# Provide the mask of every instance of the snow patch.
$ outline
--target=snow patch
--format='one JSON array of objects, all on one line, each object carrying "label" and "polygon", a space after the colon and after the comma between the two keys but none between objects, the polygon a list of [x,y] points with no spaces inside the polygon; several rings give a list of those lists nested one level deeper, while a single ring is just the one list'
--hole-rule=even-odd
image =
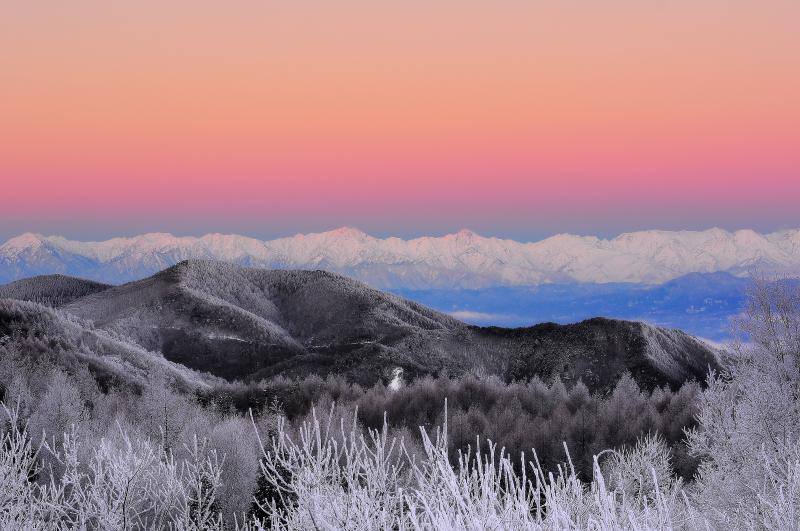
[{"label": "snow patch", "polygon": [[230,335],[225,335],[209,334],[205,337],[208,339],[215,340],[231,340],[240,342],[249,343],[250,342],[239,337]]},{"label": "snow patch", "polygon": [[461,310],[450,312],[447,314],[462,321],[502,321],[514,318],[512,316],[504,314],[480,312],[465,310]]},{"label": "snow patch", "polygon": [[388,385],[388,388],[394,391],[398,390],[404,385],[404,381],[402,376],[403,374],[403,369],[399,367],[395,367],[392,372],[393,376],[392,379]]}]

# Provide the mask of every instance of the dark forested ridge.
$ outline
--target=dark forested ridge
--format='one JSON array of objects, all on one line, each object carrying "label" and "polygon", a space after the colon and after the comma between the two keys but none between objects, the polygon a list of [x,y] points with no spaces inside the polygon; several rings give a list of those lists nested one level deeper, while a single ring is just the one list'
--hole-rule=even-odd
[{"label": "dark forested ridge", "polygon": [[676,387],[689,380],[702,381],[709,370],[718,368],[718,359],[706,344],[678,330],[655,327],[639,322],[600,318],[593,318],[575,324],[565,325],[546,323],[531,327],[510,329],[497,327],[475,328],[473,333],[481,340],[506,353],[508,365],[504,375],[508,381],[524,380],[537,376],[558,376],[569,382],[582,381],[593,390],[610,388],[624,373],[630,373],[642,388],[652,389],[665,384]]},{"label": "dark forested ridge", "polygon": [[504,381],[523,380],[536,376],[547,379],[558,376],[566,382],[582,381],[592,391],[612,389],[622,375],[629,372],[640,386],[649,390],[663,385],[676,387],[689,380],[702,380],[709,369],[718,367],[716,354],[705,344],[677,330],[665,330],[640,323],[597,318],[572,325],[545,324],[527,328],[509,329],[471,326],[413,302],[371,288],[347,277],[322,271],[294,271],[245,268],[219,262],[184,261],[144,280],[113,287],[62,277],[38,277],[2,287],[6,296],[33,299],[60,307],[61,314],[74,316],[142,351],[159,354],[176,364],[231,380],[258,380],[278,375],[295,376],[341,374],[360,385],[388,382],[399,368],[406,377],[468,374],[495,375]]},{"label": "dark forested ridge", "polygon": [[0,299],[6,298],[29,301],[43,304],[49,306],[60,306],[71,302],[84,296],[102,291],[111,287],[110,285],[84,279],[57,274],[33,277],[19,280],[0,286]]}]

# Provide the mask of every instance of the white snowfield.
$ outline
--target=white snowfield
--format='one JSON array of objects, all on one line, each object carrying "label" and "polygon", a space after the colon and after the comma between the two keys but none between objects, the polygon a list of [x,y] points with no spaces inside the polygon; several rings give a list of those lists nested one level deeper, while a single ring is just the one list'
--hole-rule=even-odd
[{"label": "white snowfield", "polygon": [[189,258],[215,259],[248,266],[301,269],[325,269],[347,274],[380,288],[479,287],[506,285],[531,285],[556,282],[613,282],[660,283],[693,272],[725,272],[745,274],[752,270],[791,275],[800,275],[800,229],[761,234],[751,230],[728,231],[716,228],[703,231],[646,231],[626,233],[612,239],[564,234],[529,243],[483,236],[467,230],[440,237],[424,237],[406,240],[393,237],[380,239],[353,228],[343,228],[327,232],[306,234],[266,241],[237,235],[210,234],[200,237],[179,237],[161,232],[97,242],[72,241],[61,237],[27,233],[9,240],[0,247],[0,282],[43,273],[63,273],[111,282],[120,282],[137,279]]}]

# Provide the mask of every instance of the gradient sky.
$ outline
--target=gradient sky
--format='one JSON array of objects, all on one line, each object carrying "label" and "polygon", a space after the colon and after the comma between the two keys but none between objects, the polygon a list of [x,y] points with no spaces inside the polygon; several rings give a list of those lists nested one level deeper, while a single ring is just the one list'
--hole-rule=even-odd
[{"label": "gradient sky", "polygon": [[28,230],[80,238],[96,238],[158,230],[190,235],[219,230],[266,237],[352,225],[378,235],[440,234],[467,226],[483,234],[535,239],[560,231],[608,235],[628,230],[723,227],[768,230],[800,226],[800,3],[796,0],[629,0],[363,1],[295,0],[171,1],[167,0],[42,2],[13,0],[0,2],[0,239]]}]

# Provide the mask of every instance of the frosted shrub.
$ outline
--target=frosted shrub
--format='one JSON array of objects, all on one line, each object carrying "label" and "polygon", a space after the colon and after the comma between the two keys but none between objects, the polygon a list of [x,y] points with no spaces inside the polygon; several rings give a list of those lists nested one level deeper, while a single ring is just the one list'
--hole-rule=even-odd
[{"label": "frosted shrub", "polygon": [[300,429],[296,441],[289,437],[282,419],[278,422],[277,433],[272,439],[269,451],[265,449],[261,463],[262,473],[273,495],[271,499],[256,500],[263,512],[270,515],[269,525],[273,528],[299,529],[385,529],[394,527],[402,510],[402,483],[405,476],[397,442],[388,438],[388,428],[363,434],[354,420],[348,424],[341,418],[337,424],[330,413],[325,423],[319,422],[314,411],[311,421],[305,422]]},{"label": "frosted shrub", "polygon": [[228,417],[214,424],[207,432],[209,446],[213,447],[224,460],[224,465],[221,469],[220,478],[220,487],[215,495],[223,512],[227,517],[226,523],[232,524],[231,515],[243,515],[252,504],[253,493],[256,488],[256,480],[259,470],[259,447],[251,424],[247,419],[240,417]]},{"label": "frosted shrub", "polygon": [[556,474],[545,473],[536,461],[527,463],[532,477],[528,477],[525,466],[518,475],[509,456],[488,442],[488,451],[461,455],[455,468],[449,465],[443,442],[433,443],[425,436],[427,458],[422,465],[415,467],[415,478],[419,485],[406,497],[413,529],[599,529],[649,529],[692,528],[696,520],[677,491],[662,493],[656,489],[652,499],[638,494],[630,497],[607,487],[596,459],[594,463],[595,479],[588,486],[579,480],[570,461],[560,466]]},{"label": "frosted shrub", "polygon": [[195,436],[192,447],[187,448],[190,458],[184,462],[181,476],[178,484],[181,488],[178,498],[180,510],[170,527],[183,530],[210,530],[223,528],[222,518],[217,498],[220,482],[222,467],[217,458],[216,451],[212,450],[206,453],[204,446],[200,445]]},{"label": "frosted shrub", "polygon": [[39,486],[35,481],[35,477],[38,472],[37,459],[39,450],[33,447],[19,416],[19,406],[9,410],[3,403],[3,412],[6,418],[0,446],[0,529],[44,529],[51,513],[42,497],[47,497],[47,489]]},{"label": "frosted shrub", "polygon": [[85,469],[79,461],[79,442],[72,437],[66,436],[61,456],[65,469],[60,481],[65,488],[64,510],[64,520],[79,528],[90,527],[126,529],[161,523],[169,518],[171,500],[175,500],[178,490],[175,466],[171,460],[162,463],[151,444],[141,441],[132,442],[121,430],[116,440],[103,439],[97,445]]},{"label": "frosted shrub", "polygon": [[605,458],[601,468],[608,487],[630,499],[636,499],[644,501],[655,502],[659,494],[667,494],[673,491],[679,484],[674,475],[671,460],[670,450],[659,436],[649,434],[639,440],[633,448],[624,448],[617,451],[609,451],[603,452]]},{"label": "frosted shrub", "polygon": [[221,527],[219,509],[215,505],[215,494],[219,484],[220,467],[213,452],[206,456],[203,447],[195,438],[194,445],[186,449],[190,458],[177,465],[171,455],[164,455],[157,446],[145,441],[131,441],[121,430],[117,440],[102,439],[96,447],[85,472],[77,460],[76,443],[67,437],[63,453],[66,469],[60,483],[65,487],[64,506],[69,508],[65,516],[71,527],[110,529],[157,529],[167,527],[178,529],[211,529]]}]

